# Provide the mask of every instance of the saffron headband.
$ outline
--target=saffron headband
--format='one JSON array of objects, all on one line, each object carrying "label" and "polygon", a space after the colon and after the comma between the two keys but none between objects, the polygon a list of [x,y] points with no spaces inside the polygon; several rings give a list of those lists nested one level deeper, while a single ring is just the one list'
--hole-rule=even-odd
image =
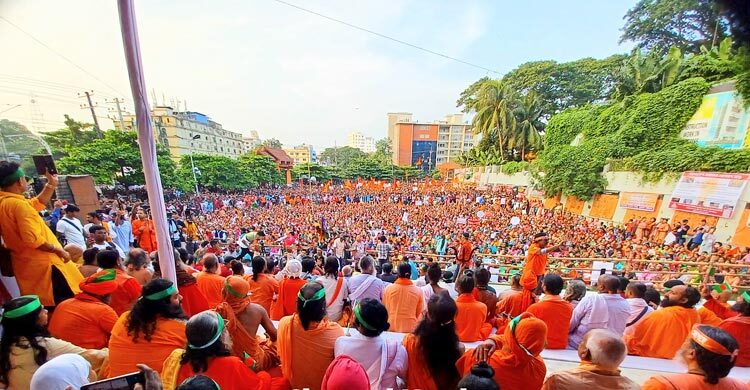
[{"label": "saffron headband", "polygon": [[730,356],[732,363],[736,358],[739,352],[738,348],[731,352],[724,346],[715,340],[709,337],[704,333],[696,326],[691,332],[691,338],[694,342],[702,347],[707,350],[713,353],[725,356]]},{"label": "saffron headband", "polygon": [[225,322],[222,316],[216,311],[216,316],[218,320],[218,326],[216,332],[212,338],[206,343],[204,345],[198,346],[188,343],[188,347],[192,349],[204,349],[210,346],[216,342],[221,336],[224,330],[225,326]]},{"label": "saffron headband", "polygon": [[303,307],[306,307],[307,302],[316,301],[325,298],[325,289],[320,289],[310,298],[309,299],[305,299],[301,291],[298,293],[298,297],[303,303]]},{"label": "saffron headband", "polygon": [[148,295],[144,296],[145,299],[153,301],[160,300],[170,296],[176,292],[177,290],[175,285],[171,284],[169,287],[162,291],[158,292]]},{"label": "saffron headband", "polygon": [[10,175],[5,177],[0,183],[0,185],[5,186],[9,185],[21,179],[21,178],[26,176],[23,170],[19,167],[14,173]]},{"label": "saffron headband", "polygon": [[355,306],[353,311],[358,322],[361,325],[365,328],[369,330],[376,331],[377,329],[368,323],[362,318],[360,310],[360,305],[358,304]]},{"label": "saffron headband", "polygon": [[21,317],[26,315],[36,310],[41,307],[41,303],[37,295],[25,295],[18,298],[33,298],[33,300],[20,307],[7,311],[2,314],[3,318],[9,318],[13,319]]}]

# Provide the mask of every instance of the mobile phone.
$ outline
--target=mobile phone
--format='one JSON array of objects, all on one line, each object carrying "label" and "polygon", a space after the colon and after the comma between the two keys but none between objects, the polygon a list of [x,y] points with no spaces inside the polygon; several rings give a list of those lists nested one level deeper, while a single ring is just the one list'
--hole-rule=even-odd
[{"label": "mobile phone", "polygon": [[48,172],[54,175],[58,174],[52,155],[33,155],[32,158],[34,162],[36,170],[39,175],[43,175]]},{"label": "mobile phone", "polygon": [[139,371],[99,381],[94,382],[81,386],[80,390],[129,390],[134,388],[135,384],[141,383],[139,384],[145,385],[145,377],[143,373]]}]

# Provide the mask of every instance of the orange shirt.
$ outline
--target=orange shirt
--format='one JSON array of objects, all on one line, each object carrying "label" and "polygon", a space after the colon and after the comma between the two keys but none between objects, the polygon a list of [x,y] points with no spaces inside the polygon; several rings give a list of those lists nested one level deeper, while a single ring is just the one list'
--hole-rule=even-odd
[{"label": "orange shirt", "polygon": [[471,293],[466,293],[458,296],[456,300],[457,310],[457,314],[455,318],[456,332],[461,342],[473,342],[486,339],[491,331],[492,327],[489,323],[485,322],[487,315],[487,307],[482,303],[476,300]]},{"label": "orange shirt", "polygon": [[[138,243],[138,246],[148,252],[151,252],[157,250],[157,242],[154,224],[152,220],[146,219],[143,220],[137,219],[132,222],[132,232]],[[145,228],[141,233],[140,229],[141,227]]]},{"label": "orange shirt", "polygon": [[136,279],[124,272],[120,269],[116,269],[116,276],[115,281],[119,287],[112,293],[109,305],[114,309],[118,316],[126,311],[130,310],[135,301],[140,297],[142,288]]},{"label": "orange shirt", "polygon": [[223,294],[225,278],[217,274],[209,273],[202,271],[202,272],[195,274],[198,290],[203,294],[207,301],[210,308],[214,308],[224,301]]},{"label": "orange shirt", "polygon": [[273,276],[266,274],[260,274],[257,281],[253,280],[253,276],[248,276],[245,280],[249,283],[251,292],[250,301],[264,307],[269,314],[274,295],[279,292],[279,283]]},{"label": "orange shirt", "polygon": [[726,319],[734,317],[740,314],[732,310],[731,309],[728,304],[720,302],[714,299],[708,299],[703,303],[703,307],[710,310],[715,313],[718,317],[722,319]]},{"label": "orange shirt", "polygon": [[273,305],[271,313],[271,318],[274,320],[279,320],[284,317],[296,313],[297,309],[297,296],[301,288],[306,284],[305,280],[298,278],[285,278],[280,282],[277,300]]},{"label": "orange shirt", "polygon": [[281,369],[284,376],[291,384],[292,388],[309,388],[313,390],[320,389],[325,372],[334,358],[334,348],[336,339],[345,335],[343,329],[336,323],[324,319],[313,329],[304,330],[297,314],[283,318],[279,321],[277,346],[281,362]]},{"label": "orange shirt", "polygon": [[210,309],[208,302],[202,292],[197,288],[197,282],[185,285],[179,286],[179,293],[183,298],[181,305],[186,316],[190,317],[193,315],[201,312]]},{"label": "orange shirt", "polygon": [[424,306],[424,296],[420,288],[415,286],[412,281],[406,278],[398,278],[395,283],[386,287],[383,293],[383,303],[387,310],[389,315],[390,331],[394,332],[409,333],[414,330],[422,314]]},{"label": "orange shirt", "polygon": [[[488,363],[493,369],[495,373],[493,380],[503,389],[528,390],[537,390],[542,387],[546,373],[546,366],[543,359],[539,356],[529,356],[516,345],[509,345],[516,340],[509,340],[505,347],[506,337],[494,335],[490,338],[497,343],[497,350],[488,358]],[[463,377],[470,372],[473,365],[477,363],[472,349],[465,352],[455,365]],[[527,341],[526,346],[530,345]]]},{"label": "orange shirt", "polygon": [[411,332],[404,337],[402,342],[407,352],[407,358],[408,356],[406,382],[407,388],[411,389],[432,390],[439,390],[423,357],[423,352],[419,349],[417,337]]},{"label": "orange shirt", "polygon": [[637,324],[632,334],[626,334],[624,338],[629,354],[647,357],[654,357],[666,359],[672,359],[687,338],[694,324],[700,323],[700,316],[695,309],[678,306],[669,306],[652,312]]},{"label": "orange shirt", "polygon": [[113,328],[109,343],[109,378],[133,372],[138,370],[136,364],[145,364],[160,372],[164,362],[174,349],[186,347],[187,341],[185,331],[185,321],[176,319],[168,319],[157,317],[155,329],[150,341],[146,341],[142,332],[139,335],[137,341],[133,341],[133,337],[127,332],[127,322],[130,312],[125,312],[120,317]]},{"label": "orange shirt", "polygon": [[512,318],[516,317],[525,311],[529,306],[525,306],[523,294],[524,293],[518,292],[507,295],[497,303],[496,310],[497,314],[505,313]]},{"label": "orange shirt", "polygon": [[[208,358],[208,369],[200,374],[207,376],[217,383],[221,389],[262,389],[262,379],[253,371],[246,366],[238,357],[232,356],[226,356],[222,357]],[[179,370],[176,383],[179,384],[188,378],[198,374],[193,371],[191,363],[181,365]],[[267,373],[262,373],[267,376]]]},{"label": "orange shirt", "polygon": [[48,329],[52,336],[69,342],[83,348],[92,349],[101,349],[107,347],[111,331],[118,319],[117,315],[111,307],[94,297],[84,293],[81,293],[60,303],[56,308],[50,319]]},{"label": "orange shirt", "polygon": [[523,269],[522,276],[527,275],[537,277],[544,275],[548,262],[548,253],[542,253],[542,249],[536,243],[532,243],[529,248],[527,254],[526,262]]},{"label": "orange shirt", "polygon": [[568,344],[568,333],[573,311],[573,305],[556,295],[555,296],[545,295],[542,300],[529,306],[526,312],[530,313],[544,322],[548,328],[546,349],[566,349]]},{"label": "orange shirt", "polygon": [[718,327],[730,333],[737,341],[739,345],[739,354],[735,363],[736,366],[741,367],[750,367],[750,317],[746,316],[736,316],[723,321]]},{"label": "orange shirt", "polygon": [[714,385],[709,385],[703,376],[686,373],[684,374],[677,374],[659,375],[649,378],[641,387],[642,390],[671,390],[675,389],[686,390],[702,390],[706,389],[729,390],[745,390],[749,387],[738,379],[729,377],[721,378],[718,384]]},{"label": "orange shirt", "polygon": [[722,319],[717,316],[714,312],[704,307],[702,307],[696,310],[700,316],[700,323],[716,327],[722,322]]}]

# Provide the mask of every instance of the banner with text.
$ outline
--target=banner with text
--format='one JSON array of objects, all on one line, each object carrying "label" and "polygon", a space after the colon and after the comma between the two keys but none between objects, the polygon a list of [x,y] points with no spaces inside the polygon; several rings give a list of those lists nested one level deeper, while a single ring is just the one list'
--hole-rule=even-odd
[{"label": "banner with text", "polygon": [[750,174],[695,172],[684,172],[674,190],[668,207],[678,210],[724,218],[731,218],[748,181]]},{"label": "banner with text", "polygon": [[624,208],[650,212],[654,212],[658,201],[658,194],[650,193],[622,192],[620,195],[620,207]]}]

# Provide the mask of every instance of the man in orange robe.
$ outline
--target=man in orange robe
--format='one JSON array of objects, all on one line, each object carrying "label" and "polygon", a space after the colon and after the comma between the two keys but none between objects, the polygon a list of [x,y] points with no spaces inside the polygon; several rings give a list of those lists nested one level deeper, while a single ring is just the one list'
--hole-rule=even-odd
[{"label": "man in orange robe", "polygon": [[383,303],[387,310],[389,315],[390,331],[405,333],[410,333],[415,329],[424,309],[424,296],[420,288],[415,286],[410,279],[411,267],[407,262],[401,262],[398,267],[398,279],[392,284],[386,287],[383,293]]},{"label": "man in orange robe", "polygon": [[502,389],[531,390],[537,390],[542,387],[546,373],[546,366],[540,354],[543,349],[547,335],[547,327],[543,321],[528,313],[524,313],[510,322],[502,336],[496,335],[479,345],[476,349],[468,350],[455,364],[463,376],[470,372],[473,365],[480,361],[486,361],[494,370],[494,380]]},{"label": "man in orange robe", "polygon": [[143,209],[137,210],[137,219],[132,222],[132,231],[139,247],[149,253],[157,250],[157,242],[154,223],[146,214]]},{"label": "man in orange robe", "polygon": [[199,272],[194,275],[197,281],[197,287],[205,297],[210,308],[214,308],[223,302],[223,294],[225,278],[220,275],[218,258],[212,254],[205,254],[202,260],[203,264],[203,271]]},{"label": "man in orange robe", "polygon": [[253,275],[245,277],[250,286],[251,298],[251,302],[261,305],[270,315],[274,295],[279,293],[279,282],[272,276],[266,273],[267,268],[267,264],[264,258],[257,255],[252,261],[252,265]]},{"label": "man in orange robe", "polygon": [[279,292],[276,301],[272,303],[271,312],[271,318],[274,320],[279,320],[284,317],[291,315],[297,312],[297,308],[296,304],[299,291],[307,282],[300,278],[302,267],[300,261],[296,260],[290,260],[287,264],[285,268],[289,276],[282,279],[279,285]]},{"label": "man in orange robe", "polygon": [[326,370],[334,358],[334,348],[336,340],[344,335],[343,329],[336,323],[328,321],[326,317],[326,309],[325,290],[320,283],[308,283],[298,292],[298,303],[299,313],[282,318],[279,323],[278,336],[278,350],[281,360],[282,373],[294,389],[309,388],[313,390],[319,390]]},{"label": "man in orange robe", "polygon": [[456,285],[459,295],[456,300],[457,309],[457,314],[455,318],[456,332],[461,342],[473,342],[486,339],[489,335],[492,329],[492,325],[486,322],[487,316],[487,308],[483,303],[476,300],[473,295],[475,285],[473,276],[463,275],[458,280]]},{"label": "man in orange robe", "polygon": [[133,305],[140,295],[142,288],[136,279],[123,271],[119,254],[116,250],[104,250],[96,254],[97,265],[104,270],[113,270],[115,273],[115,281],[117,285],[117,289],[112,293],[109,304],[119,316],[126,311],[130,310]]},{"label": "man in orange robe", "polygon": [[[537,289],[539,278],[544,275],[548,262],[548,253],[559,250],[559,245],[548,248],[548,237],[546,233],[542,232],[535,235],[534,241],[529,247],[525,264],[521,274],[520,283],[523,289],[519,304],[514,305],[521,312],[525,311],[534,301],[535,290]],[[536,291],[537,294],[542,291]]]},{"label": "man in orange robe", "polygon": [[[109,367],[108,378],[138,371],[137,364],[145,364],[160,372],[164,362],[174,349],[186,347],[185,318],[180,304],[181,298],[172,282],[165,279],[155,279],[144,286],[141,298],[137,300],[131,311],[123,313],[113,327],[109,343]],[[132,332],[127,331],[129,324],[135,325],[136,329]]]},{"label": "man in orange robe", "polygon": [[563,280],[559,275],[553,274],[548,274],[543,278],[542,287],[544,295],[540,302],[533,304],[525,311],[542,320],[547,326],[548,330],[547,335],[547,343],[546,348],[551,349],[566,349],[568,345],[568,335],[569,327],[573,312],[573,305],[562,299],[559,294],[561,293],[564,284]]},{"label": "man in orange robe", "polygon": [[[225,301],[214,309],[227,321],[227,328],[232,340],[232,350],[235,356],[244,359],[246,353],[256,362],[256,370],[264,371],[279,365],[280,361],[275,348],[272,343],[276,341],[277,337],[276,329],[265,310],[261,306],[250,301],[249,292],[249,285],[241,276],[228,276],[225,282],[224,296]],[[261,339],[257,334],[258,326],[262,326],[269,338]]]},{"label": "man in orange robe", "polygon": [[689,335],[693,325],[700,323],[701,319],[699,314],[694,307],[700,300],[701,296],[697,289],[690,286],[678,285],[671,288],[666,294],[661,303],[662,308],[653,312],[637,324],[633,332],[625,335],[624,340],[628,348],[629,354],[647,357],[653,357],[667,359],[673,358]]},{"label": "man in orange robe", "polygon": [[60,303],[57,307],[49,322],[48,328],[52,336],[69,342],[83,348],[92,349],[101,349],[107,347],[111,331],[118,318],[117,314],[107,303],[111,294],[117,287],[114,270],[103,270],[87,278],[79,285],[82,292],[71,298]]},{"label": "man in orange robe", "polygon": [[[727,332],[735,338],[739,345],[739,353],[735,365],[741,367],[750,367],[750,292],[746,291],[739,295],[735,303],[732,307],[728,308],[724,306],[712,299],[710,293],[706,295],[707,289],[704,292],[704,296],[707,300],[704,304],[704,308],[709,308],[717,311],[716,315],[723,316],[728,316],[717,326]],[[736,315],[731,316],[732,312]]]}]

